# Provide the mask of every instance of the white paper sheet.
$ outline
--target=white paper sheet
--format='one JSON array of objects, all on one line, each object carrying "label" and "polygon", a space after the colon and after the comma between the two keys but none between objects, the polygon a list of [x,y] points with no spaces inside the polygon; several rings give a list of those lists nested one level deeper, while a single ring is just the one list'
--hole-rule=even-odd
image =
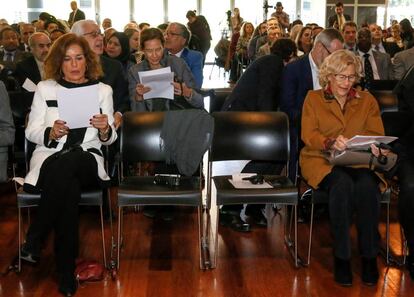
[{"label": "white paper sheet", "polygon": [[32,81],[28,78],[27,77],[22,86],[22,87],[28,91],[31,92],[35,92],[37,85]]},{"label": "white paper sheet", "polygon": [[398,137],[388,136],[366,136],[356,135],[347,141],[347,148],[359,148],[363,149],[368,148],[371,144],[380,143],[388,144],[397,139],[398,139]]},{"label": "white paper sheet", "polygon": [[266,181],[261,184],[254,184],[252,183],[248,180],[243,180],[243,178],[250,177],[256,175],[255,173],[239,173],[241,174],[236,174],[232,175],[232,179],[229,179],[229,182],[237,189],[266,189],[273,188],[273,186],[266,182]]},{"label": "white paper sheet", "polygon": [[173,85],[174,73],[172,72],[170,67],[166,67],[160,69],[138,72],[139,77],[142,84],[146,87],[150,87],[152,89],[143,95],[144,100],[155,98],[164,98],[174,100],[174,89]]},{"label": "white paper sheet", "polygon": [[66,121],[66,125],[71,129],[90,127],[90,119],[95,115],[100,113],[99,105],[98,86],[97,84],[94,85],[69,89],[63,88],[59,89],[57,93],[58,108],[59,114],[59,119]]}]

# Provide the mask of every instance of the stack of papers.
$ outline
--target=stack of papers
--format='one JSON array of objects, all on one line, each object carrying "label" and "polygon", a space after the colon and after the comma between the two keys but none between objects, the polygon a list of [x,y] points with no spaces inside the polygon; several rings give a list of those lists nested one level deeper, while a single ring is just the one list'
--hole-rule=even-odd
[{"label": "stack of papers", "polygon": [[146,87],[152,88],[151,90],[143,95],[144,100],[155,98],[162,98],[174,100],[174,89],[173,85],[174,73],[172,72],[170,67],[166,67],[160,69],[138,72],[138,75],[142,84]]},{"label": "stack of papers", "polygon": [[347,148],[351,149],[354,148],[363,149],[367,149],[369,148],[371,144],[377,144],[382,143],[386,144],[390,143],[395,140],[399,138],[398,137],[388,136],[366,136],[356,135],[347,141]]},{"label": "stack of papers", "polygon": [[95,115],[100,113],[98,89],[98,84],[76,88],[59,88],[57,95],[59,119],[66,121],[66,125],[71,129],[90,127],[90,119]]}]

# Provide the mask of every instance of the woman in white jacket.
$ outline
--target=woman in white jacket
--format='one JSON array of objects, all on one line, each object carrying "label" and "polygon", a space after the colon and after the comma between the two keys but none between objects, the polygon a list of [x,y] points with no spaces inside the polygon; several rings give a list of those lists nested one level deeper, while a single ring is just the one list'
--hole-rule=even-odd
[{"label": "woman in white jacket", "polygon": [[[82,190],[93,188],[103,187],[110,182],[104,168],[104,160],[100,149],[102,145],[108,145],[114,142],[117,136],[113,124],[113,116],[112,89],[96,80],[103,74],[98,59],[83,37],[79,37],[73,34],[66,34],[58,39],[54,44],[45,62],[45,80],[39,83],[36,90],[26,131],[26,138],[37,145],[30,161],[30,169],[25,179],[24,189],[29,192],[40,192],[41,198],[38,213],[36,219],[30,227],[26,238],[26,242],[22,248],[22,258],[31,262],[35,262],[39,259],[42,243],[53,227],[55,232],[55,248],[59,278],[59,291],[66,296],[71,296],[76,292],[77,286],[74,275],[75,261],[78,251],[78,205]],[[89,127],[71,129],[59,115],[57,96],[62,89],[77,88],[96,85],[101,114],[91,115]],[[83,106],[73,106],[74,110]]]}]

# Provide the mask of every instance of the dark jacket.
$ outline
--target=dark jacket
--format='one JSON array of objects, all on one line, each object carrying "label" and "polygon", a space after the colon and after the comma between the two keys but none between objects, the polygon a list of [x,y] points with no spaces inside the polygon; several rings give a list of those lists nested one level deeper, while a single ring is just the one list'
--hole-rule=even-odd
[{"label": "dark jacket", "polygon": [[251,64],[240,78],[229,97],[224,104],[223,110],[240,111],[276,111],[279,105],[279,99],[281,88],[283,65],[283,61],[279,56],[271,54],[258,59]]},{"label": "dark jacket", "polygon": [[186,110],[168,111],[165,116],[160,137],[167,156],[165,161],[170,164],[175,163],[180,173],[189,176],[193,175],[196,171],[200,164],[204,154],[211,145],[214,132],[214,120],[210,114],[203,110],[194,109]]},{"label": "dark jacket", "polygon": [[128,83],[124,76],[123,71],[122,64],[117,61],[104,56],[100,57],[102,68],[103,68],[104,76],[100,81],[111,86],[113,91],[114,112],[119,112],[123,113],[129,110],[130,106],[128,92]]},{"label": "dark jacket", "polygon": [[30,79],[33,83],[37,85],[41,80],[41,75],[38,66],[34,57],[35,56],[30,56],[16,64],[15,76],[21,86],[22,86],[26,79]]}]

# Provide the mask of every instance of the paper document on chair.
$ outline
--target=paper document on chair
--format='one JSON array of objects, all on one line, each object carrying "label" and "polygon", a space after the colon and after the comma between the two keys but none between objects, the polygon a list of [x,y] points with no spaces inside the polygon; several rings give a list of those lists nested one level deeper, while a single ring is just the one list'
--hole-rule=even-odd
[{"label": "paper document on chair", "polygon": [[399,138],[398,137],[388,136],[366,136],[356,135],[347,141],[347,148],[353,148],[368,149],[371,144],[377,144],[382,143],[386,144],[390,143],[395,140]]},{"label": "paper document on chair", "polygon": [[236,174],[232,175],[232,179],[229,179],[229,182],[237,189],[270,189],[274,187],[265,181],[261,184],[254,184],[252,183],[248,180],[243,180],[243,178],[250,177],[255,175],[257,174],[251,173],[238,173],[240,174]]},{"label": "paper document on chair", "polygon": [[146,87],[152,88],[151,90],[143,95],[144,100],[155,98],[164,98],[174,100],[174,89],[173,85],[174,73],[172,72],[170,67],[166,67],[160,69],[138,72],[139,77],[142,84]]}]

